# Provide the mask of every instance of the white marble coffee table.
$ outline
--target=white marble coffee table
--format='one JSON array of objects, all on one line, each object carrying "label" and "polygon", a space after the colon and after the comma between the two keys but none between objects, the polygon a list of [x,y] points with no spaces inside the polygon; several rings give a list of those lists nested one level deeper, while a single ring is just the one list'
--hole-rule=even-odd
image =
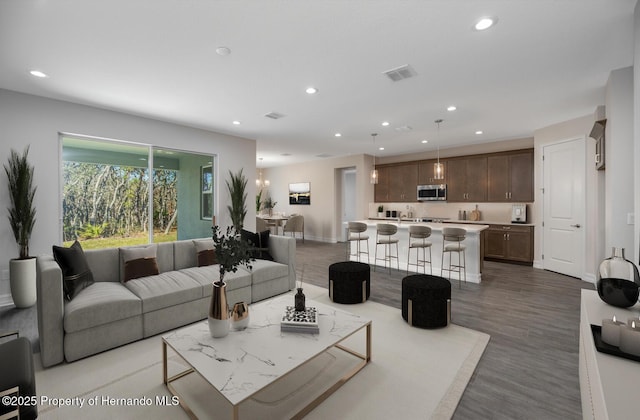
[{"label": "white marble coffee table", "polygon": [[[307,306],[314,306],[318,309],[320,334],[294,333],[284,333],[280,331],[280,320],[285,306],[293,304],[293,296],[288,294],[266,301],[250,305],[250,326],[242,331],[232,331],[224,338],[212,338],[209,333],[207,321],[200,322],[173,332],[162,337],[163,368],[163,380],[170,392],[179,398],[181,405],[191,417],[196,417],[172,383],[186,375],[195,372],[209,384],[228,402],[233,420],[240,417],[240,405],[258,393],[279,382],[286,381],[292,372],[328,352],[343,351],[356,358],[356,364],[346,371],[342,371],[337,381],[327,384],[322,391],[293,416],[300,418],[304,416],[363,368],[371,359],[371,321],[334,307],[307,300]],[[172,376],[168,377],[168,346],[191,368]],[[351,339],[364,335],[365,343],[361,343],[364,349],[364,354],[347,347],[342,342],[364,328],[365,332]]]}]

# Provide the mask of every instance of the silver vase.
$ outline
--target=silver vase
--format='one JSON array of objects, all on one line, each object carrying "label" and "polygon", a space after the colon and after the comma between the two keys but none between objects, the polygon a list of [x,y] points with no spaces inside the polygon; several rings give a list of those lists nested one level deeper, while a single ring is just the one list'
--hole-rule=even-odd
[{"label": "silver vase", "polygon": [[243,302],[235,303],[231,312],[231,325],[232,329],[237,330],[242,330],[246,328],[249,324],[249,307],[247,303]]},{"label": "silver vase", "polygon": [[208,317],[208,323],[211,336],[215,338],[220,338],[225,336],[228,334],[230,325],[229,311],[226,294],[226,283],[220,281],[213,283],[213,288]]},{"label": "silver vase", "polygon": [[604,260],[600,265],[597,274],[597,290],[600,297],[604,302],[613,306],[626,308],[634,305],[638,300],[640,293],[640,276],[637,267],[630,261],[625,259],[624,248],[616,248],[614,247],[610,258]]}]

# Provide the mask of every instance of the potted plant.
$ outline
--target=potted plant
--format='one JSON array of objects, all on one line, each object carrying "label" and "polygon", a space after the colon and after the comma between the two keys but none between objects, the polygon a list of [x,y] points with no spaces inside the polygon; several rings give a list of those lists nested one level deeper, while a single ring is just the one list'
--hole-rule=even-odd
[{"label": "potted plant", "polygon": [[269,195],[264,201],[263,204],[263,208],[268,210],[269,216],[271,216],[275,207],[277,203],[277,202],[273,200]]},{"label": "potted plant", "polygon": [[247,192],[246,194],[247,178],[243,175],[243,171],[241,168],[238,174],[233,174],[230,170],[229,173],[230,179],[225,181],[231,198],[231,204],[226,207],[229,211],[233,226],[237,232],[242,231],[243,223],[247,213],[246,204]]},{"label": "potted plant", "polygon": [[33,184],[34,167],[28,163],[28,156],[29,146],[27,146],[22,156],[12,149],[7,163],[4,167],[7,176],[10,201],[9,212],[8,216],[13,234],[19,249],[19,258],[10,260],[10,286],[14,304],[19,308],[26,308],[35,304],[37,296],[36,287],[36,258],[29,256],[29,241],[36,221],[34,203],[36,188]]},{"label": "potted plant", "polygon": [[260,211],[262,207],[262,190],[260,190],[256,196],[256,213],[258,214]]},{"label": "potted plant", "polygon": [[381,205],[379,205],[377,209],[378,214],[377,212],[379,218],[380,218],[384,217],[383,206]]},{"label": "potted plant", "polygon": [[211,335],[216,338],[225,336],[228,334],[230,323],[228,303],[226,297],[226,285],[224,279],[226,272],[236,272],[240,264],[245,265],[248,269],[252,268],[250,264],[254,259],[251,257],[250,246],[247,242],[243,241],[237,231],[231,226],[228,227],[225,235],[217,225],[213,227],[213,239],[216,258],[219,268],[219,280],[214,282],[208,317],[209,330]]}]

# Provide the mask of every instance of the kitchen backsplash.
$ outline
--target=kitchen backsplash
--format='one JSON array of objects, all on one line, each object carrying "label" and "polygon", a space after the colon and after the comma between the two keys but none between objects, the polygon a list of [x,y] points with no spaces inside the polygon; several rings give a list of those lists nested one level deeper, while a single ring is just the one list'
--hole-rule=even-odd
[{"label": "kitchen backsplash", "polygon": [[[427,203],[369,203],[369,217],[372,218],[378,217],[378,206],[382,204],[385,214],[387,210],[398,212],[402,217],[421,218],[425,217],[442,218],[448,218],[452,220],[459,220],[458,216],[460,211],[465,211],[468,216],[476,207],[476,203],[454,203],[431,202]],[[481,216],[481,220],[498,223],[510,223],[511,217],[512,203],[488,203],[477,203]],[[531,223],[532,203],[528,203],[528,222]]]}]

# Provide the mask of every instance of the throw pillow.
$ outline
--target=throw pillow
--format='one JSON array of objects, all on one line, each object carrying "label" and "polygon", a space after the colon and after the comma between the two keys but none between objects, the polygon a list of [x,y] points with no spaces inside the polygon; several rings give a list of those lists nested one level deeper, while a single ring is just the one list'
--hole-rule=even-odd
[{"label": "throw pillow", "polygon": [[60,267],[63,275],[63,286],[64,298],[70,301],[83,289],[94,283],[94,278],[86,260],[86,258],[80,243],[77,240],[68,248],[53,245],[53,257]]},{"label": "throw pillow", "polygon": [[151,245],[136,247],[120,248],[121,263],[124,268],[123,277],[123,283],[137,278],[160,274],[159,273],[156,256],[157,248],[157,244],[151,244]]},{"label": "throw pillow", "polygon": [[197,265],[199,267],[212,265],[217,264],[217,261],[213,239],[209,238],[210,239],[194,240],[193,241],[196,249]]},{"label": "throw pillow", "polygon": [[268,246],[269,240],[270,231],[266,230],[262,232],[256,233],[251,232],[243,229],[241,232],[241,239],[247,241],[250,245],[252,247],[251,252],[251,256],[256,259],[261,259],[273,261],[273,257],[270,255]]}]

